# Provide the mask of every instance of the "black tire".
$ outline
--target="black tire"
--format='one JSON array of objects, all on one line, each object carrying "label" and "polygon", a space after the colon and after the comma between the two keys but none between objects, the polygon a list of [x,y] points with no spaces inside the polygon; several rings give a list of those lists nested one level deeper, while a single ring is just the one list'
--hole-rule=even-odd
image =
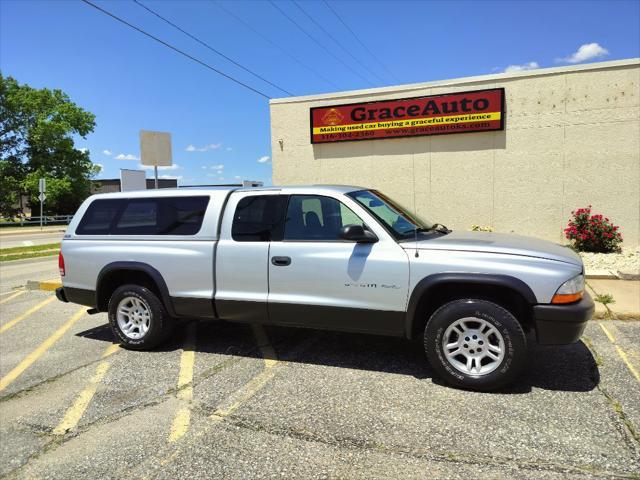
[{"label": "black tire", "polygon": [[[520,324],[512,314],[501,306],[489,301],[478,299],[459,299],[445,304],[435,311],[426,324],[424,335],[424,348],[430,364],[437,374],[449,384],[466,389],[481,391],[490,391],[498,389],[512,382],[522,370],[525,365],[527,354],[526,337]],[[504,356],[500,361],[486,357],[489,343],[497,344],[499,336],[491,333],[482,341],[459,335],[452,328],[447,335],[447,341],[462,342],[461,346],[449,347],[452,353],[462,351],[460,355],[449,361],[445,355],[443,340],[448,328],[461,319],[469,317],[484,321],[493,326],[502,337],[504,349]],[[474,356],[478,358],[479,366],[474,358],[471,362],[472,369],[479,368],[495,369],[482,374],[472,374],[460,370],[467,359]],[[471,328],[479,328],[481,324],[472,320],[465,324]],[[481,364],[487,360],[490,365],[485,367]],[[456,360],[460,363],[460,367],[455,367]],[[486,326],[487,331],[491,332],[490,327]],[[467,344],[465,338],[471,341]]]},{"label": "black tire", "polygon": [[[152,291],[145,287],[131,284],[127,284],[116,289],[109,300],[108,311],[109,324],[114,335],[121,345],[127,349],[136,350],[146,350],[151,349],[157,346],[167,339],[173,328],[174,321],[169,315],[161,301]],[[121,301],[128,297],[136,298],[144,304],[150,313],[148,329],[140,338],[130,338],[120,327],[118,323],[117,312],[117,308]]]}]

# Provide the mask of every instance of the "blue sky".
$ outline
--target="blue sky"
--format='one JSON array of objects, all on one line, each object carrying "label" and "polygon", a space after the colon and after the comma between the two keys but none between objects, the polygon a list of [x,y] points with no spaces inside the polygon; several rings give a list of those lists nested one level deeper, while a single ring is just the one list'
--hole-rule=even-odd
[{"label": "blue sky", "polygon": [[[224,1],[219,4],[286,51],[282,53],[211,1],[139,1],[271,82],[296,95],[428,81],[511,70],[640,57],[640,1],[437,2],[329,1],[330,5],[378,59],[361,46],[322,1],[287,2],[279,1],[276,5],[326,48],[319,47],[267,1]],[[79,105],[96,114],[97,129],[85,139],[79,139],[76,146],[89,149],[93,161],[104,166],[99,178],[119,177],[119,168],[139,168],[139,129],[172,132],[174,168],[159,173],[179,177],[182,184],[232,183],[240,178],[271,182],[271,150],[268,100],[173,52],[77,0],[24,1],[0,0],[0,67],[3,73],[31,86],[63,89]],[[132,1],[95,1],[98,5],[274,98],[289,96],[249,74],[158,19]]]}]

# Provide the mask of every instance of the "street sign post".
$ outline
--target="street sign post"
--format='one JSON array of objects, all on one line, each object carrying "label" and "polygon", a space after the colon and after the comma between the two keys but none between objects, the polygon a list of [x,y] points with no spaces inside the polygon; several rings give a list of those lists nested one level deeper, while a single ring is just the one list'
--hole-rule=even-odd
[{"label": "street sign post", "polygon": [[172,166],[171,133],[163,132],[140,130],[141,161],[142,165],[154,166],[155,188],[158,189],[158,166]]},{"label": "street sign post", "polygon": [[43,208],[44,202],[46,198],[46,179],[44,178],[40,178],[39,181],[39,197],[38,197],[40,201],[40,228],[42,231],[43,223]]}]

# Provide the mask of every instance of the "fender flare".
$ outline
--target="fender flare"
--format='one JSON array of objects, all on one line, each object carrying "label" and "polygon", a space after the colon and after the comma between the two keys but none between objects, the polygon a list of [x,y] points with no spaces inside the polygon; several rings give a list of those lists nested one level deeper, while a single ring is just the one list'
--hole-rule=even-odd
[{"label": "fender flare", "polygon": [[160,272],[152,266],[142,262],[126,261],[117,261],[105,265],[99,272],[96,285],[96,305],[99,305],[101,287],[102,283],[107,276],[114,271],[129,270],[139,271],[149,275],[156,285],[160,293],[163,304],[171,316],[175,316],[175,312],[173,306],[166,283]]},{"label": "fender flare", "polygon": [[405,324],[405,334],[407,338],[411,338],[415,321],[416,312],[421,299],[433,288],[448,283],[459,283],[505,287],[518,292],[530,305],[534,305],[538,303],[535,295],[530,287],[523,281],[515,277],[507,275],[496,274],[464,273],[440,273],[427,276],[418,282],[411,293],[408,305]]}]

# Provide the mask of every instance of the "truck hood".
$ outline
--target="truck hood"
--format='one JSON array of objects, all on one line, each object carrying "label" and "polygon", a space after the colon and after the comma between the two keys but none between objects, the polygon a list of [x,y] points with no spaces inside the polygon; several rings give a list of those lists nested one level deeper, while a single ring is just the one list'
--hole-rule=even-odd
[{"label": "truck hood", "polygon": [[424,250],[447,250],[481,252],[515,255],[548,259],[568,263],[582,267],[582,260],[580,256],[569,248],[552,242],[531,237],[509,234],[456,231],[448,234],[417,241],[402,242],[401,246],[407,250],[417,249]]}]

